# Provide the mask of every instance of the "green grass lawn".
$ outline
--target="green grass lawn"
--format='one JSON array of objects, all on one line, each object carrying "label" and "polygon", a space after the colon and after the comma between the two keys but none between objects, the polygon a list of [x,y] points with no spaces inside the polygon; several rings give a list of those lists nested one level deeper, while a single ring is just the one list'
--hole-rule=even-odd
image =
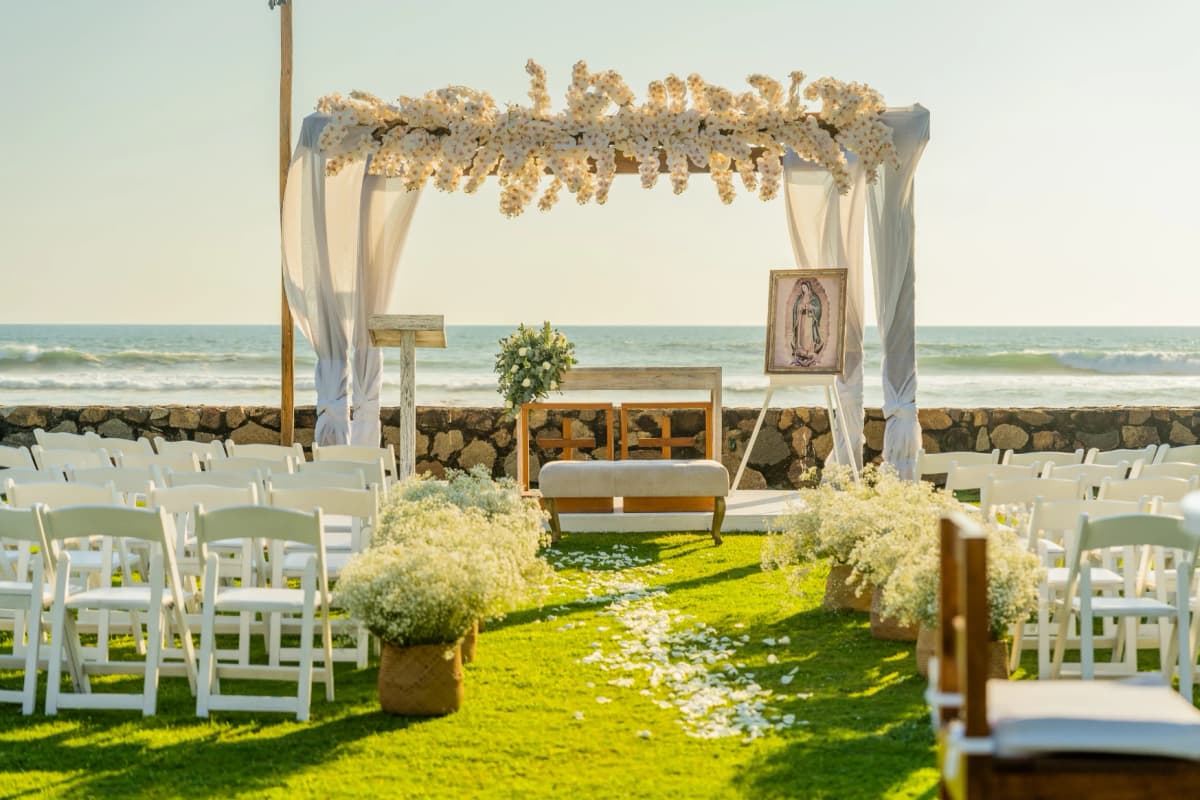
[{"label": "green grass lawn", "polygon": [[[777,697],[767,699],[767,719],[792,715],[793,724],[748,742],[743,736],[706,740],[685,735],[678,710],[655,704],[665,697],[636,673],[632,688],[608,684],[619,674],[581,660],[598,648],[611,653],[622,628],[601,603],[585,601],[583,586],[598,576],[563,567],[561,583],[542,606],[524,609],[488,626],[480,638],[477,662],[466,667],[466,704],[458,714],[436,719],[393,718],[377,710],[374,667],[359,672],[347,664],[337,670],[337,702],[325,703],[321,687],[315,687],[311,722],[301,724],[280,715],[221,713],[212,720],[198,720],[185,679],[162,679],[158,716],[145,720],[135,712],[61,712],[57,718],[21,716],[16,706],[0,705],[0,798],[35,796],[91,797],[252,795],[338,797],[343,796],[549,798],[817,798],[936,797],[933,740],[910,645],[872,640],[865,614],[832,614],[819,609],[824,573],[811,574],[808,597],[788,595],[779,575],[759,570],[762,536],[731,534],[719,549],[703,534],[580,535],[568,536],[556,549],[567,558],[608,550],[620,543],[651,565],[628,573],[668,592],[656,605],[692,616],[678,627],[707,623],[718,635],[750,638],[731,659]],[[14,686],[16,673],[0,673],[0,683]]]}]

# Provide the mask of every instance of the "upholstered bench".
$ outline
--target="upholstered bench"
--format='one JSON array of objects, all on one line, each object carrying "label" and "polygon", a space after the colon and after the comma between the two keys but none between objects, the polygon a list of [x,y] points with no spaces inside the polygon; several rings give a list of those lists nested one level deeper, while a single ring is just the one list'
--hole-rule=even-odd
[{"label": "upholstered bench", "polygon": [[[582,461],[563,461],[553,462],[542,467],[538,478],[540,491],[550,515],[553,538],[557,540],[561,534],[557,503],[558,498],[626,498],[626,511],[677,510],[713,510],[711,534],[716,545],[721,543],[720,529],[725,513],[725,499],[729,490],[729,473],[721,463],[713,460],[671,460]],[[704,505],[696,505],[697,498]],[[629,500],[640,499],[640,503]]]}]

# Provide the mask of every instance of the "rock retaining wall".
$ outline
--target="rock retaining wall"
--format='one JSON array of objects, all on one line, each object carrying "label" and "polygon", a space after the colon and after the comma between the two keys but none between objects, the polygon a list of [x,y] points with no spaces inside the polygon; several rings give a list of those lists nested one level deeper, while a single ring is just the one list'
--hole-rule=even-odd
[{"label": "rock retaining wall", "polygon": [[[926,451],[1013,449],[1017,451],[1133,447],[1162,443],[1185,445],[1200,441],[1200,408],[1122,407],[1118,408],[924,409],[919,412]],[[33,429],[76,432],[95,431],[102,436],[208,440],[225,437],[239,443],[277,443],[281,417],[278,407],[208,406],[111,407],[48,407],[21,406],[0,408],[0,444],[34,444]],[[514,424],[497,408],[417,408],[417,470],[441,475],[447,467],[465,469],[482,464],[497,476],[515,473]],[[769,409],[740,488],[789,488],[798,485],[807,468],[821,464],[832,448],[828,413],[822,408]],[[631,429],[636,435],[654,437],[661,435],[661,417],[671,414],[670,437],[691,438],[695,444],[675,448],[675,457],[703,456],[703,413],[693,410],[657,411],[647,409],[632,417]],[[619,419],[613,419],[614,441],[608,441],[604,412],[583,411],[566,420],[567,438],[595,438],[597,447],[580,451],[595,457],[606,457],[610,447],[619,450]],[[723,417],[724,461],[733,474],[749,439],[758,411],[750,408],[724,408]],[[880,409],[867,409],[865,419],[866,459],[879,460],[885,422]],[[564,418],[556,412],[535,412],[530,425],[536,438],[564,438]],[[311,406],[296,410],[296,441],[311,445],[316,412]],[[398,410],[383,409],[384,440],[398,442]],[[630,457],[658,457],[658,447],[637,448],[631,437]],[[540,453],[546,459],[558,458],[562,451],[551,449]],[[538,463],[537,453],[530,460],[535,477]]]}]

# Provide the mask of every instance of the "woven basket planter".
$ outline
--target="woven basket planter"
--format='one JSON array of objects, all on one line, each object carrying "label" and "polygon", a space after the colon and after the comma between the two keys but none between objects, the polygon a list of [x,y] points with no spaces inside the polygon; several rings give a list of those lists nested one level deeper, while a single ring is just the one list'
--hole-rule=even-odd
[{"label": "woven basket planter", "polygon": [[463,675],[461,649],[458,645],[437,644],[400,647],[384,642],[378,677],[378,688],[382,710],[389,713],[412,716],[440,716],[455,712],[461,707],[464,697]]},{"label": "woven basket planter", "polygon": [[475,660],[480,623],[476,622],[466,632],[460,645],[461,651],[461,659],[464,664],[471,663]]},{"label": "woven basket planter", "polygon": [[884,616],[882,612],[882,604],[883,590],[875,586],[872,592],[870,609],[871,613],[870,626],[871,634],[875,639],[916,642],[919,628],[915,625],[904,625],[892,618]]},{"label": "woven basket planter", "polygon": [[[928,667],[930,659],[936,655],[937,641],[939,633],[937,629],[929,629],[922,625],[919,630],[916,645],[916,665],[919,674],[928,678]],[[1008,641],[989,641],[989,678],[1006,679],[1010,677],[1008,666],[1009,654]]]},{"label": "woven basket planter", "polygon": [[853,570],[852,566],[841,564],[832,564],[827,577],[822,607],[831,611],[849,611],[868,612],[871,607],[872,587],[861,583],[852,585],[847,582]]}]

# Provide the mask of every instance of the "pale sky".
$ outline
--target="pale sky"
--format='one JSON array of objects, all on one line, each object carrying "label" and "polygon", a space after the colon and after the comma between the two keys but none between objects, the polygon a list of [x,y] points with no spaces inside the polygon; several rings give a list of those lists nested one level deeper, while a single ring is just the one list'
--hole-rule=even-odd
[{"label": "pale sky", "polygon": [[[919,102],[932,111],[932,138],[917,173],[917,324],[1196,324],[1200,277],[1198,238],[1200,5],[1190,2],[949,2],[618,0],[593,4],[521,1],[295,0],[294,132],[321,94],[362,88],[389,98],[458,83],[487,91],[499,102],[527,102],[526,58],[543,64],[557,108],[576,59],[621,72],[640,98],[649,80],[691,73],[740,91],[746,75],[761,71],[783,81],[793,69],[872,84],[892,106]],[[277,189],[278,15],[262,0],[63,2],[0,0],[0,65],[7,111],[0,138],[0,322],[268,323],[279,320]],[[618,181],[607,206],[577,207],[566,193],[553,211],[507,220],[498,213],[494,186],[474,196],[426,191],[412,227],[391,311],[444,314],[450,325],[550,320],[557,324],[762,324],[769,270],[793,265],[782,200],[764,203],[746,193],[722,207],[708,176],[695,176],[687,193],[676,198],[665,180],[649,192],[628,176]]]}]

